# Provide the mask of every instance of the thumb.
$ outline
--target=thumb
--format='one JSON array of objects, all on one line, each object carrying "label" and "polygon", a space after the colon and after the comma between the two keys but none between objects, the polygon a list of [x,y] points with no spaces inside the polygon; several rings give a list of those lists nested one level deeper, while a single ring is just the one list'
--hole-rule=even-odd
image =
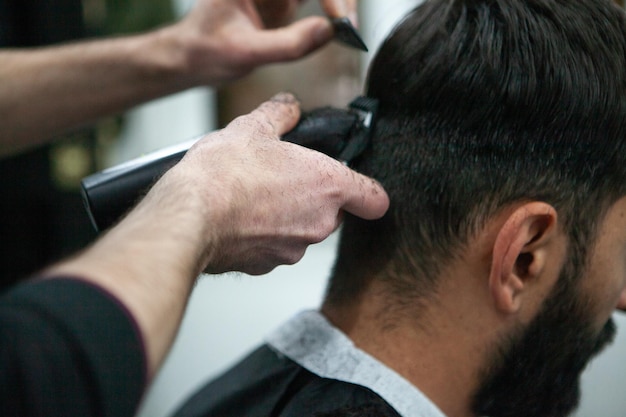
[{"label": "thumb", "polygon": [[345,168],[349,172],[345,177],[347,180],[344,186],[345,194],[345,199],[342,209],[366,220],[371,220],[381,218],[387,211],[390,205],[390,201],[388,196],[382,185],[373,179],[358,173],[346,167]]},{"label": "thumb", "polygon": [[279,137],[293,129],[298,122],[301,114],[299,102],[294,95],[287,93],[279,93],[259,106],[249,114],[235,120],[235,123],[250,127],[255,135],[262,135],[267,137],[279,139]]},{"label": "thumb", "polygon": [[296,60],[312,52],[332,40],[334,34],[332,26],[328,19],[321,17],[310,17],[298,21],[288,26],[276,29],[260,31],[250,42],[250,49],[255,52],[256,57],[264,63],[270,63]]},{"label": "thumb", "polygon": [[348,17],[357,28],[358,26],[358,22],[357,7],[356,0],[320,0],[321,5],[326,15],[332,18],[344,17]]}]

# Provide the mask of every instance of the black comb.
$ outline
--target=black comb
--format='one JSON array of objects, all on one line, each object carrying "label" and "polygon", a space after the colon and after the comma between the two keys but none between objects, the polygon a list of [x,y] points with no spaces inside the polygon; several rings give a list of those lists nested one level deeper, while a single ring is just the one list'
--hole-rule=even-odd
[{"label": "black comb", "polygon": [[335,32],[335,40],[336,40],[350,47],[367,52],[369,51],[363,40],[348,17],[344,17],[342,18],[336,18],[330,19]]}]

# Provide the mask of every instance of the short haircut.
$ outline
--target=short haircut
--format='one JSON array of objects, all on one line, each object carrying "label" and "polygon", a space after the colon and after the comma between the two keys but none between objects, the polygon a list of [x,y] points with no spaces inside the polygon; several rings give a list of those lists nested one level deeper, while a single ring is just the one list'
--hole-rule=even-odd
[{"label": "short haircut", "polygon": [[554,205],[569,239],[569,251],[581,263],[593,237],[596,223],[609,206],[626,193],[626,28],[623,11],[607,0],[427,0],[407,16],[387,38],[370,67],[367,95],[380,101],[380,112],[371,146],[354,165],[357,170],[380,180],[391,197],[391,208],[382,220],[370,222],[347,215],[342,232],[337,259],[327,293],[326,303],[344,303],[356,298],[374,274],[384,280],[398,297],[420,297],[435,289],[441,267],[449,263],[487,220],[511,203],[538,200]]}]

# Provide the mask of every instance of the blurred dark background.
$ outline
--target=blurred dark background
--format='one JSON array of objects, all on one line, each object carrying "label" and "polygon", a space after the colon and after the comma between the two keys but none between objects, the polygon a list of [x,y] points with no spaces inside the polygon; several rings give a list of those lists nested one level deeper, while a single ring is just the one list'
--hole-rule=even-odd
[{"label": "blurred dark background", "polygon": [[[83,206],[79,190],[80,179],[97,169],[99,147],[110,131],[111,123],[104,123],[80,130],[38,149],[0,160],[0,238],[2,245],[0,256],[0,291],[47,265],[82,248],[94,239],[96,235]],[[0,47],[35,47],[62,43],[92,37],[144,30],[173,20],[171,2],[165,0],[0,0]]]}]

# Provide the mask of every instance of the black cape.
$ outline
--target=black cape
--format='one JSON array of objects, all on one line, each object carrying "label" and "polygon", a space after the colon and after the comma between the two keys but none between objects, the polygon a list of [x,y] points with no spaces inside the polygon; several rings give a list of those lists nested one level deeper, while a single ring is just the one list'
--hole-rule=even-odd
[{"label": "black cape", "polygon": [[358,385],[320,377],[308,371],[290,359],[278,353],[267,345],[263,345],[227,372],[198,391],[174,416],[179,417],[325,417],[354,416],[399,417],[398,413],[379,396],[369,389]]}]

